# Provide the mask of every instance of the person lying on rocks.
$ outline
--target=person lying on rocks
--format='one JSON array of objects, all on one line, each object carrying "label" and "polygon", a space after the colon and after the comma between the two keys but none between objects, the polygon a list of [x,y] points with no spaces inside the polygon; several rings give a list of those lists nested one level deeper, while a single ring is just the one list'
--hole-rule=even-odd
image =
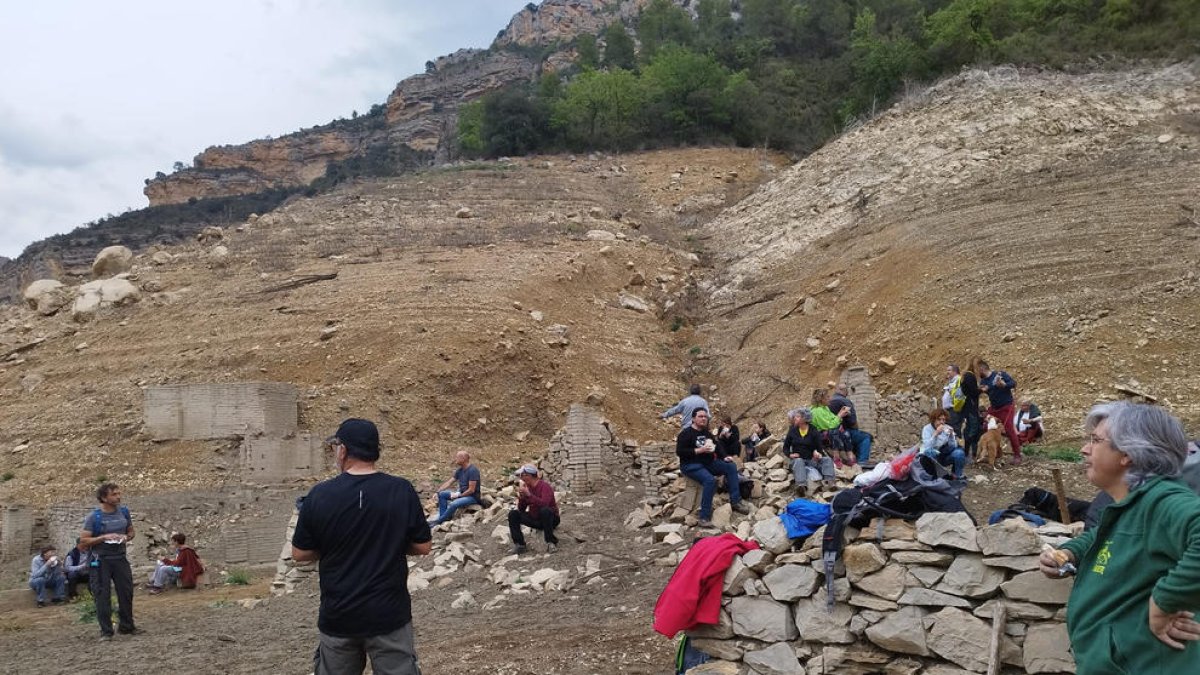
[{"label": "person lying on rocks", "polygon": [[511,553],[518,555],[528,551],[521,527],[526,526],[543,531],[548,554],[556,552],[558,540],[553,531],[562,523],[553,487],[549,482],[540,479],[538,468],[532,464],[526,464],[518,472],[518,500],[517,507],[509,512],[508,521],[512,543]]},{"label": "person lying on rocks", "polygon": [[835,487],[836,481],[835,466],[833,460],[826,454],[822,434],[812,424],[812,411],[807,408],[796,408],[787,413],[790,426],[783,442],[783,451],[790,460],[796,489],[806,495],[812,488],[807,477],[810,467],[818,472],[826,488]]},{"label": "person lying on rocks", "polygon": [[929,412],[929,422],[922,430],[922,436],[920,452],[935,459],[941,465],[952,469],[953,477],[959,480],[964,479],[965,452],[958,444],[957,437],[953,429],[948,423],[949,413],[944,409],[939,407]]},{"label": "person lying on rocks", "polygon": [[[454,454],[453,464],[456,468],[452,477],[440,486],[437,494],[438,506],[438,515],[427,522],[432,527],[451,519],[456,511],[463,507],[481,503],[481,476],[478,467],[472,464],[470,454],[461,450]],[[457,490],[448,490],[453,485],[457,485]]]},{"label": "person lying on rocks", "polygon": [[147,589],[152,596],[162,593],[166,586],[178,582],[181,588],[195,588],[197,584],[197,579],[204,571],[203,565],[194,549],[186,544],[186,535],[182,533],[174,533],[171,538],[175,548],[175,556],[159,560],[155,569],[151,573]]},{"label": "person lying on rocks", "polygon": [[53,593],[51,600],[55,604],[64,602],[66,580],[64,568],[54,546],[43,546],[38,554],[32,556],[31,563],[29,585],[36,595],[36,600],[38,608],[46,606],[48,592]]},{"label": "person lying on rocks", "polygon": [[701,485],[701,497],[698,515],[698,527],[710,527],[712,523],[713,500],[716,490],[716,477],[724,476],[733,510],[743,514],[750,514],[751,508],[741,500],[737,467],[732,457],[719,457],[716,440],[708,429],[709,415],[707,410],[695,410],[691,424],[683,429],[677,437],[676,451],[680,464],[680,473]]}]

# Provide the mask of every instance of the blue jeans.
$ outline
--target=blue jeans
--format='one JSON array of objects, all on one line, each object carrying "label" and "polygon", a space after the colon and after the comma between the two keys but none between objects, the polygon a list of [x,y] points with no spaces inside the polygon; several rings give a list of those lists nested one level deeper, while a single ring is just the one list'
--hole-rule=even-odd
[{"label": "blue jeans", "polygon": [[964,469],[966,458],[964,450],[956,445],[945,445],[935,449],[936,454],[930,453],[943,466],[951,465],[954,479],[960,479],[964,478]]},{"label": "blue jeans", "polygon": [[451,491],[440,491],[437,496],[438,498],[438,516],[428,522],[432,525],[439,524],[452,518],[454,513],[460,508],[480,502],[474,495],[450,500]]},{"label": "blue jeans", "polygon": [[53,592],[53,597],[57,600],[62,600],[65,596],[65,584],[66,580],[64,576],[60,574],[49,575],[36,579],[30,580],[29,584],[31,589],[35,591],[37,601],[43,603],[47,600],[45,591],[49,590]]},{"label": "blue jeans", "polygon": [[869,461],[873,440],[872,435],[857,429],[852,429],[847,431],[850,437],[852,445],[855,449],[856,454],[856,458],[859,464],[863,464]]},{"label": "blue jeans", "polygon": [[741,500],[739,488],[739,482],[736,464],[714,457],[712,462],[708,464],[692,463],[682,464],[680,470],[686,477],[699,483],[702,487],[701,503],[698,515],[699,519],[711,519],[712,513],[712,503],[716,488],[716,476],[725,476],[731,504],[737,505]]}]

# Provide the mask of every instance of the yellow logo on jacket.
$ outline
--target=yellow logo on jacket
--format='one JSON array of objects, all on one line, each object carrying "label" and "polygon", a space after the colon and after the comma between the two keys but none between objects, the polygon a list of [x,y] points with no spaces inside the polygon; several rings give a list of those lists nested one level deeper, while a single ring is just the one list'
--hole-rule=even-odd
[{"label": "yellow logo on jacket", "polygon": [[1099,574],[1103,574],[1108,563],[1111,558],[1110,546],[1113,540],[1107,540],[1097,555],[1095,564],[1092,569],[1092,571]]}]

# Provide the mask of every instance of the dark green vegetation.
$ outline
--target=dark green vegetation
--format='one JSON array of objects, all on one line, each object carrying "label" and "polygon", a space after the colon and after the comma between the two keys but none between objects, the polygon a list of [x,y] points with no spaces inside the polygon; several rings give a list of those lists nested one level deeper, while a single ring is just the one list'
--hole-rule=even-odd
[{"label": "dark green vegetation", "polygon": [[1178,58],[1200,52],[1200,3],[1191,0],[742,0],[740,17],[734,18],[729,0],[699,0],[696,20],[667,0],[654,0],[642,13],[635,28],[640,51],[623,25],[613,22],[599,36],[585,35],[576,40],[577,70],[497,92],[463,109],[459,149],[466,156],[495,156],[567,149],[628,149],[703,142],[769,146],[800,153],[812,151],[851,121],[885,107],[909,83],[928,81],[966,65],[1006,63],[1060,67],[1101,56]]}]

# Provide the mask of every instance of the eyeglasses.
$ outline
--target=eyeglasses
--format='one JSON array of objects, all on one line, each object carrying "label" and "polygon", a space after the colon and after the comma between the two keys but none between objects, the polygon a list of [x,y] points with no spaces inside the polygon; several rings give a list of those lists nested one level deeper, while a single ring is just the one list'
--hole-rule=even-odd
[{"label": "eyeglasses", "polygon": [[1083,445],[1094,445],[1106,442],[1108,442],[1110,439],[1098,436],[1094,434],[1085,435],[1083,438]]}]

